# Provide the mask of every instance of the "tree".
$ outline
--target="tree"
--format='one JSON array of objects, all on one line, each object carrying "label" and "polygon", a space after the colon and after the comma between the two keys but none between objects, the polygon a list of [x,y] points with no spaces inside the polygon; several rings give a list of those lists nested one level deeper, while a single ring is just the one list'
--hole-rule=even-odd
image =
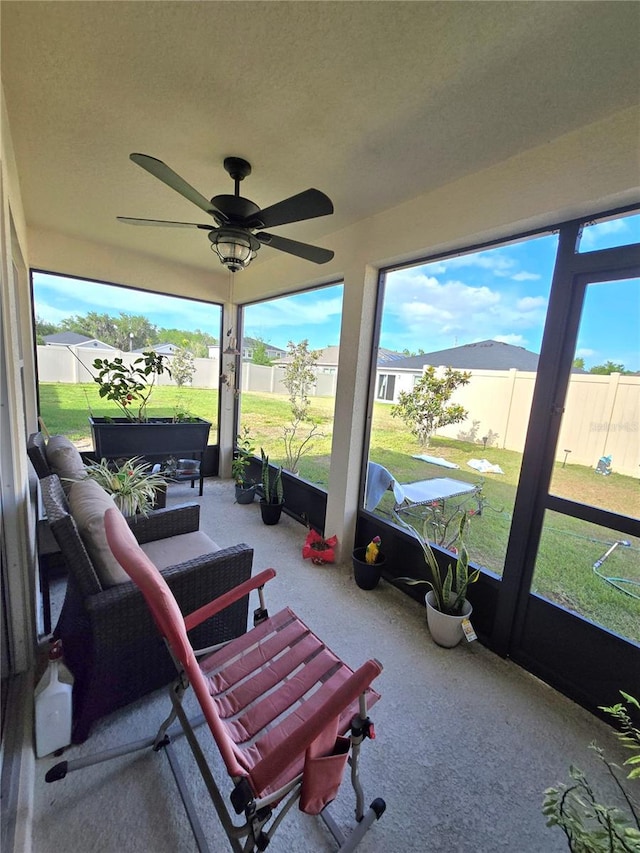
[{"label": "tree", "polygon": [[602,375],[607,375],[618,372],[622,374],[626,373],[623,364],[619,364],[608,361],[603,364],[591,367],[590,372],[591,374]]},{"label": "tree", "polygon": [[208,357],[208,347],[218,344],[218,339],[212,335],[198,329],[191,331],[182,330],[175,328],[165,328],[163,327],[158,329],[158,340],[161,342],[171,343],[179,347],[187,347],[191,353],[196,358],[204,358]]},{"label": "tree", "polygon": [[55,324],[46,321],[36,316],[35,321],[36,344],[42,345],[45,343],[44,338],[46,336],[54,334],[60,331],[59,327]]},{"label": "tree", "polygon": [[573,363],[573,367],[577,369],[581,369],[584,370],[585,368],[585,362],[584,358],[580,357],[578,357],[574,359]]},{"label": "tree", "polygon": [[438,375],[435,367],[428,365],[411,392],[401,392],[397,404],[393,406],[391,413],[393,417],[400,417],[408,426],[421,444],[427,448],[433,432],[446,425],[458,423],[466,418],[468,412],[459,404],[446,405],[456,389],[469,383],[471,376],[469,372],[457,371],[448,366],[442,375]]},{"label": "tree", "polygon": [[132,315],[121,312],[118,318],[114,319],[115,328],[113,345],[124,351],[148,348],[159,342],[157,328],[145,315]]},{"label": "tree", "polygon": [[273,359],[267,355],[267,345],[265,341],[260,338],[256,338],[253,348],[251,363],[258,365],[270,366],[273,365]]},{"label": "tree", "polygon": [[193,355],[184,347],[180,347],[173,353],[171,364],[171,375],[179,387],[190,384],[196,369]]},{"label": "tree", "polygon": [[63,319],[60,324],[61,330],[74,332],[78,334],[82,334],[91,338],[95,338],[108,344],[115,346],[115,334],[116,330],[114,318],[105,313],[99,314],[96,312],[89,312],[85,315],[74,315]]},{"label": "tree", "polygon": [[[293,473],[297,473],[299,461],[302,455],[311,449],[309,443],[313,437],[323,437],[318,431],[318,425],[309,418],[309,393],[316,381],[314,369],[322,351],[318,350],[309,350],[307,338],[296,345],[290,340],[287,345],[290,361],[286,364],[283,382],[289,393],[292,417],[291,423],[283,427],[283,439],[285,447],[285,467]],[[299,435],[299,431],[304,421],[311,423],[311,427],[302,439]]]},{"label": "tree", "polygon": [[[124,351],[149,347],[158,342],[157,328],[144,315],[132,315],[121,312],[118,317],[113,316],[106,313],[89,312],[85,315],[75,315],[62,320],[60,326],[63,331],[72,331],[101,341]],[[129,336],[133,332],[133,339]]]}]

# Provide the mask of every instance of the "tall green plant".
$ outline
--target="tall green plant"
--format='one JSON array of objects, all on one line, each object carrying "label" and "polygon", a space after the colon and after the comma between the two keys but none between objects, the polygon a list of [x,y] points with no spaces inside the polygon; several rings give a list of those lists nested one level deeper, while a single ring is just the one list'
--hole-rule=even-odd
[{"label": "tall green plant", "polygon": [[237,435],[236,440],[237,449],[233,460],[232,461],[231,473],[237,485],[242,485],[247,482],[246,471],[249,466],[254,455],[255,449],[250,433],[249,428],[244,426],[241,434]]},{"label": "tall green plant", "polygon": [[432,433],[444,426],[460,422],[467,417],[467,411],[459,404],[447,405],[454,391],[459,387],[470,383],[471,372],[459,371],[447,366],[443,373],[439,373],[434,366],[427,366],[411,392],[400,392],[398,402],[393,406],[391,413],[393,417],[400,417],[407,425],[413,434],[424,447],[428,446]]},{"label": "tall green plant", "polygon": [[428,520],[424,522],[422,535],[411,525],[407,522],[394,510],[395,520],[415,537],[420,544],[431,576],[430,580],[407,577],[400,577],[395,580],[410,585],[428,584],[434,592],[434,607],[441,612],[450,615],[461,615],[469,584],[477,581],[480,573],[478,569],[469,571],[469,556],[463,538],[467,518],[466,513],[462,514],[459,522],[457,542],[458,550],[455,568],[449,563],[444,578],[428,539]]},{"label": "tall green plant", "polygon": [[99,386],[99,395],[115,403],[128,420],[146,422],[146,407],[158,376],[166,372],[171,377],[171,372],[165,362],[166,356],[152,351],[145,351],[129,365],[120,357],[116,357],[112,360],[97,358],[92,365],[97,372],[92,378]]},{"label": "tall green plant", "polygon": [[266,503],[275,504],[281,504],[283,501],[282,466],[279,467],[274,475],[272,475],[268,457],[261,447],[262,471],[262,478],[263,498]]},{"label": "tall green plant", "polygon": [[[285,456],[284,465],[290,472],[297,473],[301,457],[311,449],[310,443],[313,438],[322,438],[323,434],[318,431],[318,425],[311,420],[309,414],[310,399],[309,393],[316,381],[314,369],[322,351],[318,350],[309,350],[308,339],[295,344],[290,340],[287,345],[289,361],[285,366],[285,372],[283,383],[289,392],[289,399],[291,410],[291,422],[283,427],[283,440],[285,448]],[[307,423],[312,424],[307,430],[302,426]]]},{"label": "tall green plant", "polygon": [[[617,788],[620,801],[619,806],[603,804],[585,774],[573,765],[568,771],[573,783],[568,785],[562,783],[545,791],[542,811],[547,817],[547,826],[559,826],[566,835],[569,848],[573,853],[638,853],[640,849],[640,808],[637,788],[633,797],[628,786],[619,777],[621,768],[607,759],[602,748],[593,742],[589,747],[594,750],[607,769]],[[609,707],[600,705],[601,710],[613,717],[618,728],[616,736],[624,747],[633,753],[623,764],[631,768],[625,779],[637,782],[640,778],[640,730],[633,723],[627,708],[633,707],[640,712],[640,703],[632,696],[620,690],[625,701]]]}]

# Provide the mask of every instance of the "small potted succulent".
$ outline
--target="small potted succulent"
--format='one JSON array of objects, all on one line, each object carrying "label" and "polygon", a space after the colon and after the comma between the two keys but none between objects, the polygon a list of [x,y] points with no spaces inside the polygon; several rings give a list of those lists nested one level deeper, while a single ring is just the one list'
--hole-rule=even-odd
[{"label": "small potted succulent", "polygon": [[477,581],[480,573],[478,569],[470,571],[468,553],[463,540],[464,529],[467,519],[466,513],[461,514],[458,531],[457,544],[457,554],[455,568],[450,564],[443,576],[427,536],[428,525],[426,522],[422,535],[394,511],[395,520],[413,535],[419,541],[431,579],[404,577],[396,578],[396,582],[412,585],[425,584],[431,587],[425,598],[427,611],[427,621],[432,637],[437,644],[449,648],[456,646],[464,636],[462,623],[471,616],[472,606],[466,597],[468,586]]},{"label": "small potted succulent", "polygon": [[242,434],[237,436],[237,446],[231,469],[233,478],[235,482],[235,499],[238,504],[248,504],[253,502],[256,492],[256,482],[247,476],[247,470],[250,465],[255,449],[250,436],[248,427],[244,426]]},{"label": "small potted succulent", "polygon": [[283,502],[282,467],[280,466],[274,473],[269,464],[269,458],[261,447],[262,471],[262,496],[260,502],[262,518],[263,522],[267,525],[273,525],[279,522],[282,510]]},{"label": "small potted succulent", "polygon": [[334,563],[336,558],[336,550],[338,543],[337,536],[333,536],[326,538],[314,529],[309,526],[309,531],[306,537],[302,550],[302,557],[305,559],[310,559],[314,565],[324,565],[330,563]]}]

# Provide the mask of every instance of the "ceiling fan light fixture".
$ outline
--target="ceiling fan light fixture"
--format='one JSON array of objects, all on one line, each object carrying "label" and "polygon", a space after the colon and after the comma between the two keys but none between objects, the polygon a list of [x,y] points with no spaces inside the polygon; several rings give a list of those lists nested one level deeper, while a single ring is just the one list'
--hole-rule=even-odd
[{"label": "ceiling fan light fixture", "polygon": [[222,264],[233,273],[246,268],[255,257],[260,246],[260,242],[251,234],[243,229],[231,227],[222,227],[214,231],[210,232],[211,248],[218,256]]}]

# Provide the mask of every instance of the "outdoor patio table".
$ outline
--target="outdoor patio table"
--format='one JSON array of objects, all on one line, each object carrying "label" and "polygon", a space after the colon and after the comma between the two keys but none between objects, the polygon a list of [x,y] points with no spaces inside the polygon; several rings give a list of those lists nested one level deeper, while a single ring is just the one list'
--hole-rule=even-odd
[{"label": "outdoor patio table", "polygon": [[435,478],[401,485],[402,492],[404,497],[397,505],[398,508],[408,508],[440,501],[444,503],[445,500],[465,495],[474,495],[480,491],[480,485],[461,481],[456,479],[444,477],[445,478]]}]

